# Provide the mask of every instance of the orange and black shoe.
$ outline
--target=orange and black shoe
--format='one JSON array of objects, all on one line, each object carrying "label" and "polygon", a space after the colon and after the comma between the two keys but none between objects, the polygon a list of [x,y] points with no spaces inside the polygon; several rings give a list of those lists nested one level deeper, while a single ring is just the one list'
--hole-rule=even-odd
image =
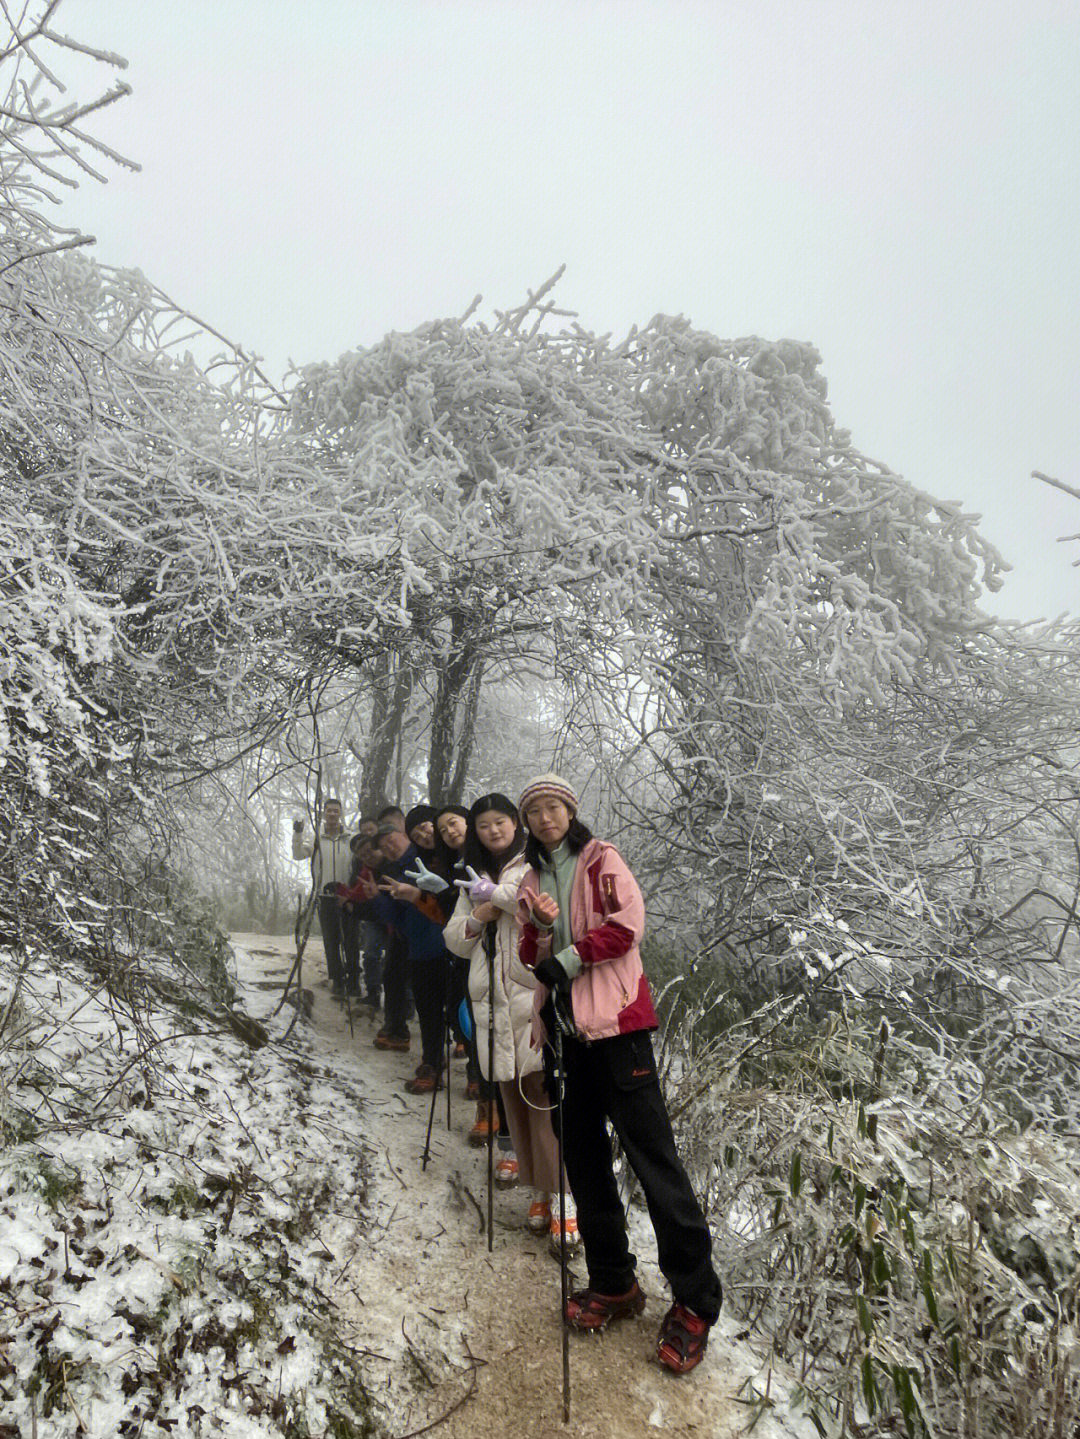
[{"label": "orange and black shoe", "polygon": [[583,1332],[599,1333],[611,1324],[640,1314],[645,1306],[647,1296],[636,1281],[622,1294],[610,1295],[587,1289],[570,1294],[565,1307],[565,1322],[570,1327]]},{"label": "orange and black shoe", "polygon": [[418,1095],[430,1094],[434,1091],[441,1088],[441,1079],[434,1067],[426,1064],[421,1064],[413,1078],[405,1082],[403,1087],[407,1093]]},{"label": "orange and black shoe", "polygon": [[385,1030],[381,1030],[376,1034],[373,1044],[375,1048],[388,1051],[407,1052],[411,1043],[409,1035],[399,1036],[392,1035]]},{"label": "orange and black shoe", "polygon": [[710,1326],[709,1322],[676,1301],[664,1316],[657,1341],[657,1357],[660,1364],[671,1372],[678,1374],[687,1373],[700,1363],[706,1351]]},{"label": "orange and black shoe", "polygon": [[476,1118],[472,1128],[468,1131],[467,1140],[470,1147],[478,1148],[486,1146],[493,1138],[498,1128],[498,1118],[494,1104],[484,1101],[479,1101],[477,1108]]}]

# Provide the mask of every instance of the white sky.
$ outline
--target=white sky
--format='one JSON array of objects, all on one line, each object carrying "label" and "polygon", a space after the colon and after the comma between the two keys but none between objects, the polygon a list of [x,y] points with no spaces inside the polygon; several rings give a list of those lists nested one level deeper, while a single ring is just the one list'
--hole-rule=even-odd
[{"label": "white sky", "polygon": [[1040,0],[972,4],[826,0],[521,0],[64,0],[56,28],[127,57],[134,95],[96,118],[94,132],[143,165],[139,176],[113,170],[107,187],[88,182],[64,204],[63,219],[96,235],[102,262],[140,267],[159,287],[282,371],[461,310],[481,291],[487,309],[515,304],[566,262],[556,297],[588,328],[617,335],[665,310],[721,335],[795,336],[820,348],[834,413],[859,447],[925,489],[983,515],[983,531],[1016,568],[988,609],[1022,619],[1080,611],[1080,545],[1056,541],[1080,530],[1080,503],[1028,478],[1034,468],[1080,486],[1080,5]]}]

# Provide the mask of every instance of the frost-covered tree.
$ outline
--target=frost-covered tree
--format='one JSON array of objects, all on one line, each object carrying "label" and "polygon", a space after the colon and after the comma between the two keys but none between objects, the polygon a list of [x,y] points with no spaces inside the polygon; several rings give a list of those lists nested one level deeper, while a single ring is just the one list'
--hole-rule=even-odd
[{"label": "frost-covered tree", "polygon": [[[716,654],[733,646],[778,668],[810,660],[822,698],[836,710],[881,697],[893,676],[904,682],[920,658],[948,665],[957,637],[978,629],[977,596],[998,583],[999,560],[958,506],[939,503],[857,453],[830,417],[816,351],[793,342],[723,341],[661,315],[617,345],[575,326],[556,331],[546,288],[490,325],[468,318],[437,322],[304,371],[291,395],[292,430],[324,466],[337,499],[337,530],[348,557],[379,573],[380,600],[367,610],[323,625],[323,645],[336,655],[366,660],[371,634],[382,624],[398,625],[402,635],[395,705],[417,672],[437,676],[429,767],[433,792],[441,795],[486,665],[545,654],[574,680],[617,657],[627,672],[646,672],[678,690],[686,645]],[[354,534],[353,515],[365,516],[368,535]]]},{"label": "frost-covered tree", "polygon": [[[38,21],[21,20],[0,57],[6,97],[0,115],[0,648],[0,810],[5,933],[22,946],[51,942],[59,932],[80,945],[109,950],[159,887],[169,838],[161,777],[222,724],[212,717],[246,679],[249,707],[231,725],[246,728],[272,677],[275,604],[265,596],[267,571],[255,569],[241,588],[220,535],[250,503],[261,473],[255,444],[267,390],[243,355],[232,350],[216,384],[171,342],[187,319],[137,273],[99,267],[79,253],[86,241],[43,216],[55,189],[118,159],[85,132],[85,115],[125,92],[118,85],[87,107],[71,103],[60,92],[57,71],[70,52],[89,54],[110,67],[124,64],[54,30],[56,4],[49,4]],[[252,644],[265,636],[265,653],[253,663]]]}]

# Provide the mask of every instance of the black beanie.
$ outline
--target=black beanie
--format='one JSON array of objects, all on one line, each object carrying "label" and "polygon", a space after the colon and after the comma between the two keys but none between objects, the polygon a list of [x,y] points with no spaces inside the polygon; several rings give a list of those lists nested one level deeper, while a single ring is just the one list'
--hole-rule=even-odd
[{"label": "black beanie", "polygon": [[414,827],[426,821],[434,822],[437,811],[434,807],[426,804],[418,804],[408,811],[405,817],[405,831],[408,836]]}]

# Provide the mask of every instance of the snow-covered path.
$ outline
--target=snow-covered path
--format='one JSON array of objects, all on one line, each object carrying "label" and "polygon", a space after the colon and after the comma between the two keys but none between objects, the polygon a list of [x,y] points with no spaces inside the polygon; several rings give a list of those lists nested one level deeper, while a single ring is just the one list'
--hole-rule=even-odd
[{"label": "snow-covered path", "polygon": [[[421,1165],[430,1100],[406,1095],[402,1084],[413,1072],[417,1056],[373,1049],[374,1022],[353,1016],[353,1033],[343,1008],[329,997],[320,945],[313,939],[305,955],[304,984],[313,993],[313,1012],[304,1027],[316,1061],[345,1066],[366,1097],[335,1122],[353,1126],[370,1174],[364,1220],[330,1211],[319,1218],[322,1241],[335,1258],[323,1283],[339,1307],[342,1338],[370,1365],[366,1375],[389,1433],[402,1436],[430,1431],[449,1439],[512,1435],[514,1439],[544,1439],[569,1432],[598,1439],[638,1439],[664,1432],[704,1439],[725,1439],[752,1430],[761,1439],[810,1434],[810,1425],[791,1416],[775,1374],[769,1389],[775,1404],[763,1415],[750,1400],[766,1386],[760,1360],[735,1337],[735,1322],[721,1318],[704,1364],[690,1377],[675,1379],[652,1361],[656,1329],[670,1299],[656,1267],[651,1229],[640,1211],[631,1217],[642,1282],[650,1298],[644,1316],[599,1338],[571,1335],[571,1425],[562,1424],[562,1371],[558,1264],[523,1225],[527,1199],[516,1191],[496,1195],[493,1251],[489,1254],[479,1215],[485,1211],[486,1156],[465,1143],[475,1108],[464,1101],[464,1064],[453,1065],[450,1130],[444,1094],[439,1096],[429,1165]],[[244,998],[254,1013],[278,996],[266,985],[283,977],[291,941],[259,935],[233,935]],[[579,1262],[574,1279],[585,1279]]]}]

